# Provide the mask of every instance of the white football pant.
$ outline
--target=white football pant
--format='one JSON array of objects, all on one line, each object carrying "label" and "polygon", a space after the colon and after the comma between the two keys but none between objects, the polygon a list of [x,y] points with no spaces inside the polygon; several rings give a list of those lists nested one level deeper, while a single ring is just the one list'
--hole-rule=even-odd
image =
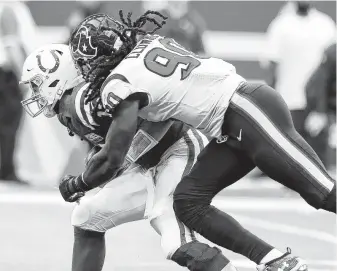
[{"label": "white football pant", "polygon": [[195,239],[195,235],[176,218],[173,208],[173,193],[176,186],[183,176],[189,172],[202,148],[208,143],[207,138],[200,133],[194,130],[189,130],[184,137],[171,146],[163,155],[157,166],[146,171],[142,167],[138,166],[128,170],[117,178],[112,180],[99,190],[83,197],[80,202],[75,208],[72,215],[72,225],[85,230],[104,232],[112,228],[125,223],[136,221],[143,219],[148,219],[151,225],[161,237],[161,244],[163,251],[169,259],[180,246]]}]

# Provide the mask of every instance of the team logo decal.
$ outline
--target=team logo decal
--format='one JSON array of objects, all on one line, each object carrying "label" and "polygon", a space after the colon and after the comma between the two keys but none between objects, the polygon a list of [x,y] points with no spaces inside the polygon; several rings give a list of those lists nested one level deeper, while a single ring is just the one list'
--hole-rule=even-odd
[{"label": "team logo decal", "polygon": [[97,56],[97,47],[93,47],[91,43],[91,37],[89,34],[89,29],[85,26],[81,26],[81,27],[77,32],[74,38],[78,37],[78,41],[77,45],[73,46],[72,47],[73,58],[76,60],[83,58],[87,59],[91,59]]},{"label": "team logo decal", "polygon": [[55,63],[54,67],[50,68],[52,69],[46,68],[44,67],[41,62],[41,55],[36,55],[39,68],[44,72],[53,73],[59,68],[60,62],[58,55],[56,54],[56,50],[51,50],[50,52],[54,58],[55,59]]}]

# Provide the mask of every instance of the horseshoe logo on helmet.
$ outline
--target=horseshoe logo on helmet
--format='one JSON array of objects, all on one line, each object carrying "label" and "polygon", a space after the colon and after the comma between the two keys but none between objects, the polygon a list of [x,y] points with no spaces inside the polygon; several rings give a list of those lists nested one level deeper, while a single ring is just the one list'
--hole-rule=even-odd
[{"label": "horseshoe logo on helmet", "polygon": [[38,67],[44,72],[53,73],[59,68],[60,62],[58,55],[56,54],[56,50],[51,50],[50,52],[54,58],[55,60],[55,65],[51,69],[47,68],[44,67],[41,62],[41,55],[39,54],[35,57],[37,57],[38,64]]}]

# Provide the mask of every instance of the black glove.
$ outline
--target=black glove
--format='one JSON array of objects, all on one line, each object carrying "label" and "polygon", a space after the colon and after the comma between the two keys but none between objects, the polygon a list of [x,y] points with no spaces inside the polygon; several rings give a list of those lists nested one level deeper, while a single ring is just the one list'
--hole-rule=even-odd
[{"label": "black glove", "polygon": [[89,190],[89,187],[84,183],[82,175],[76,176],[67,175],[60,181],[59,186],[59,190],[64,200],[68,202],[74,202],[76,201],[85,195],[85,192]]}]

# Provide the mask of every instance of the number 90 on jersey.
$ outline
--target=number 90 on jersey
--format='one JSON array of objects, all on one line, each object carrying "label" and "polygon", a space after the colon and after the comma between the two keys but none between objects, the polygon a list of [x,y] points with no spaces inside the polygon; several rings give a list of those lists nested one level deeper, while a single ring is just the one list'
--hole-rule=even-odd
[{"label": "number 90 on jersey", "polygon": [[180,80],[186,79],[194,69],[198,67],[201,63],[197,58],[201,58],[188,51],[175,42],[173,39],[168,38],[164,38],[159,41],[165,48],[165,49],[158,47],[152,49],[148,52],[144,58],[144,64],[147,69],[152,72],[160,76],[164,77],[168,77],[172,75],[177,69],[180,64],[184,65],[186,67],[181,67],[181,76]]}]

